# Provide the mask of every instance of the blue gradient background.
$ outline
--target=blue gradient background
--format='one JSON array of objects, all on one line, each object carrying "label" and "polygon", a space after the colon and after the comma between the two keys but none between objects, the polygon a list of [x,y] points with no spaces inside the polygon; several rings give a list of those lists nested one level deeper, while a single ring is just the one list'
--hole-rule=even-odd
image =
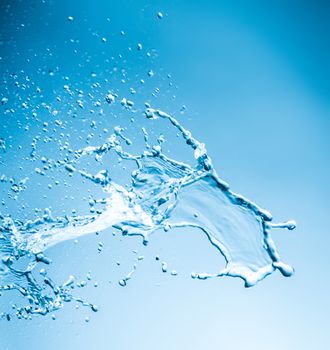
[{"label": "blue gradient background", "polygon": [[[91,269],[100,287],[75,291],[99,305],[100,311],[94,315],[87,309],[75,310],[73,302],[58,313],[55,322],[49,317],[24,321],[0,322],[0,349],[35,349],[41,346],[47,349],[229,349],[266,350],[325,349],[329,346],[329,251],[328,200],[330,193],[330,119],[330,50],[329,45],[330,23],[330,9],[327,1],[100,1],[59,1],[1,1],[1,72],[25,70],[32,75],[40,61],[24,61],[34,53],[56,46],[56,55],[52,58],[54,67],[58,66],[62,75],[70,74],[73,80],[84,85],[84,76],[89,76],[100,52],[111,55],[141,42],[144,47],[155,48],[158,56],[152,62],[127,55],[128,78],[143,74],[150,69],[155,69],[154,85],[161,88],[156,107],[179,116],[183,124],[199,139],[205,142],[218,172],[235,190],[271,211],[276,221],[295,218],[299,226],[294,232],[277,231],[272,234],[284,261],[293,265],[297,273],[288,280],[276,273],[252,289],[244,289],[242,282],[235,279],[191,280],[190,271],[217,271],[220,258],[201,233],[189,229],[154,236],[148,248],[143,247],[137,238],[113,239],[110,234],[101,236],[106,248],[100,255],[97,251],[98,237],[92,236],[81,239],[78,247],[69,241],[52,249],[49,253],[56,264],[53,274],[60,280],[73,273],[82,275]],[[125,289],[115,283],[122,274],[129,271],[134,259],[133,248],[146,257]],[[75,68],[82,57],[74,54],[67,40],[72,37],[80,39],[79,47],[94,56],[91,65]],[[1,133],[6,138],[10,135],[24,146],[24,136],[6,116],[2,116]],[[177,277],[165,275],[153,260],[157,253],[180,273]],[[44,200],[32,195],[28,200],[41,206],[54,205],[64,197],[58,192]],[[50,90],[62,87],[63,82],[45,76],[41,83]],[[15,171],[17,157],[6,158],[1,167],[9,174]],[[177,87],[167,93],[166,73],[171,73]],[[18,206],[17,202],[8,205],[8,211],[14,216]],[[8,304],[8,297],[0,297],[1,310]],[[121,87],[120,81],[113,81],[114,86],[128,91],[128,86]],[[125,40],[116,35],[122,30],[126,31]],[[156,19],[158,10],[165,14],[162,20]],[[103,36],[110,39],[103,47],[100,40]],[[183,104],[188,107],[182,116],[179,110]],[[80,192],[82,184],[77,178],[76,191]],[[74,16],[74,21],[68,24],[67,16]],[[83,322],[86,316],[92,317],[89,323]],[[123,262],[120,268],[116,267],[116,260]],[[9,12],[4,11],[7,3],[11,5]],[[102,72],[101,59],[97,71]],[[79,200],[73,206],[79,209]],[[174,89],[176,98],[171,98]]]}]

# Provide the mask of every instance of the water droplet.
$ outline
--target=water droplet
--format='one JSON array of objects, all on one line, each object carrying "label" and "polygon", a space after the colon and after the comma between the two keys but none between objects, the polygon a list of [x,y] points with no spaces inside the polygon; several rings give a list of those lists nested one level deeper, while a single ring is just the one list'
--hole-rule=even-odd
[{"label": "water droplet", "polygon": [[118,282],[120,286],[124,287],[125,286],[127,285],[126,280],[122,279],[120,280],[118,281],[120,282]]},{"label": "water droplet", "polygon": [[8,102],[8,98],[4,97],[1,99],[1,104],[4,105]]},{"label": "water droplet", "polygon": [[168,270],[167,263],[166,262],[162,262],[162,272],[166,273]]},{"label": "water droplet", "polygon": [[97,305],[92,305],[91,307],[92,311],[97,312],[99,309]]},{"label": "water droplet", "polygon": [[115,97],[112,93],[108,93],[105,98],[106,102],[110,104],[114,102],[115,101]]}]

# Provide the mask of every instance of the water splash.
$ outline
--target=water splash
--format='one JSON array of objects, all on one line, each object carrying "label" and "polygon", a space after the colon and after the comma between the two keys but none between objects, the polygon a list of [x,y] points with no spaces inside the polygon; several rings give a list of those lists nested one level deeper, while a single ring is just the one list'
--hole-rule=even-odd
[{"label": "water splash", "polygon": [[[193,278],[204,279],[223,276],[240,277],[244,282],[246,287],[252,287],[277,269],[285,276],[292,276],[293,269],[282,262],[270,234],[271,229],[283,228],[293,230],[296,224],[292,221],[274,224],[270,213],[230,189],[229,185],[219,177],[206,150],[205,145],[197,140],[173,117],[159,110],[147,108],[145,112],[147,119],[166,119],[181,136],[186,144],[192,149],[195,161],[193,166],[171,159],[163,153],[160,139],[155,147],[150,146],[146,129],[142,129],[145,142],[145,150],[136,156],[125,150],[125,146],[133,144],[121,127],[115,127],[114,132],[102,145],[85,147],[74,152],[71,159],[58,160],[57,164],[62,167],[71,175],[77,174],[99,186],[107,196],[100,202],[104,207],[92,215],[78,216],[53,217],[50,211],[45,211],[44,215],[36,219],[23,222],[6,217],[1,217],[0,238],[0,250],[2,261],[0,268],[0,291],[17,290],[28,300],[29,306],[16,308],[16,315],[20,318],[33,314],[46,314],[62,307],[64,302],[75,300],[97,311],[97,307],[72,295],[73,277],[61,285],[55,285],[45,270],[41,270],[42,281],[37,281],[34,275],[34,268],[39,264],[51,264],[50,260],[46,257],[47,249],[63,241],[75,239],[81,236],[105,230],[112,227],[121,231],[123,235],[138,235],[142,237],[143,243],[147,244],[152,234],[159,230],[168,231],[177,227],[195,227],[202,231],[210,242],[225,259],[226,267],[215,274],[202,273],[192,274]],[[124,187],[112,180],[110,171],[105,169],[93,174],[79,168],[80,159],[92,155],[99,163],[109,152],[115,153],[119,158],[133,163],[136,167],[131,173],[131,182]],[[18,269],[15,263],[27,257],[28,261],[24,269]],[[135,265],[132,271],[119,284],[124,286],[136,269]],[[3,313],[3,317],[9,317],[7,313]],[[96,204],[92,199],[90,206]]]}]

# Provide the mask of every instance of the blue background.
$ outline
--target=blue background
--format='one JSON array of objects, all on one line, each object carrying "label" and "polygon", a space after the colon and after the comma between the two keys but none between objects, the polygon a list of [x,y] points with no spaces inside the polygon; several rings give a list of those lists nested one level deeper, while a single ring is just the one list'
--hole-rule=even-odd
[{"label": "blue background", "polygon": [[[103,80],[109,74],[105,59],[122,52],[118,67],[127,69],[127,83],[122,83],[120,74],[111,76],[110,86],[127,95],[130,87],[143,76],[149,83],[134,97],[135,101],[151,100],[151,94],[157,86],[161,91],[152,101],[154,106],[173,114],[200,140],[205,142],[218,172],[235,190],[271,211],[276,221],[294,218],[299,226],[294,232],[276,231],[272,234],[284,261],[293,265],[297,273],[288,280],[276,273],[255,287],[245,290],[241,281],[229,278],[200,281],[190,279],[190,271],[218,271],[219,257],[201,233],[186,229],[155,235],[146,249],[138,239],[113,237],[103,232],[104,249],[100,255],[97,250],[100,238],[93,236],[82,238],[77,245],[71,241],[52,248],[49,253],[55,264],[53,274],[60,282],[72,273],[83,279],[88,271],[92,271],[93,281],[89,286],[75,292],[99,305],[100,311],[94,314],[86,308],[76,310],[73,302],[56,314],[56,320],[41,317],[28,321],[0,322],[0,349],[34,349],[40,345],[48,349],[223,349],[327,349],[329,342],[329,230],[327,220],[329,213],[330,89],[329,6],[326,1],[68,1],[1,1],[1,73],[25,71],[42,86],[46,97],[63,86],[62,76],[70,75],[70,83],[87,88],[92,70]],[[17,120],[24,120],[24,111],[9,117],[2,112],[1,132],[10,147],[3,159],[1,171],[9,175],[18,172],[20,154],[15,152],[18,144],[29,147],[32,135],[40,126],[31,124],[29,133],[17,128]],[[79,193],[84,185],[77,178],[73,184],[74,200],[63,199],[65,192],[58,190],[44,198],[41,191],[27,194],[25,200],[31,206],[80,209]],[[145,256],[132,279],[124,289],[116,282],[129,271],[136,256],[134,249]],[[71,132],[85,134],[86,124],[97,117],[86,114],[83,120],[78,118],[70,122]],[[178,272],[178,276],[162,274],[160,264],[154,260],[156,253]],[[18,201],[7,201],[2,211],[15,215],[24,215]],[[15,96],[15,89],[4,83],[1,96]],[[117,125],[110,119],[103,116],[96,121],[103,127]],[[8,295],[0,298],[1,310],[8,308]],[[136,44],[142,42],[142,54],[137,53]],[[67,108],[64,102],[59,109],[63,116]],[[150,80],[147,73],[151,68],[156,72]],[[151,59],[144,56],[146,49],[153,53]],[[172,77],[173,86],[168,86],[168,72]],[[80,40],[74,46],[68,41],[72,38]],[[164,14],[161,20],[156,17],[159,10]],[[45,70],[46,74],[35,74],[38,69]],[[55,73],[55,78],[48,74],[51,68]],[[24,91],[15,97],[24,99]],[[187,108],[184,113],[179,113],[184,104]],[[86,61],[86,52],[91,56],[90,62]],[[50,57],[46,53],[47,48],[54,54]],[[74,16],[72,23],[67,20],[68,16]],[[90,316],[90,322],[83,321],[86,316]]]}]

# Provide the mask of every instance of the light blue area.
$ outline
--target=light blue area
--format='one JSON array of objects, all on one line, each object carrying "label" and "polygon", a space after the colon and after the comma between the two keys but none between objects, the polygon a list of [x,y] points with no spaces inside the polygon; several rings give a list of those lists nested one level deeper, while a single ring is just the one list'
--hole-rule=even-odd
[{"label": "light blue area", "polygon": [[[190,271],[218,271],[219,256],[196,229],[155,235],[149,247],[144,248],[136,238],[124,238],[122,242],[105,235],[86,237],[76,245],[68,241],[49,252],[54,261],[61,261],[54,269],[55,276],[60,282],[71,273],[81,274],[82,280],[90,269],[93,277],[92,286],[81,290],[81,295],[99,305],[99,313],[93,313],[86,309],[74,310],[74,304],[67,305],[53,321],[50,317],[24,321],[1,322],[0,331],[0,349],[32,349],[43,344],[48,349],[82,348],[121,349],[202,349],[326,349],[330,339],[327,332],[330,307],[328,299],[329,236],[326,223],[329,192],[329,43],[329,7],[321,2],[260,2],[180,1],[127,2],[95,1],[86,3],[57,1],[53,3],[36,3],[35,9],[31,4],[11,2],[13,17],[4,14],[1,27],[2,39],[12,40],[11,44],[1,46],[2,70],[17,71],[23,69],[31,74],[40,66],[40,61],[25,62],[25,57],[32,57],[28,50],[43,53],[47,46],[57,47],[52,67],[46,66],[46,78],[35,77],[46,88],[44,93],[50,96],[53,88],[62,88],[61,75],[69,75],[77,85],[85,85],[84,78],[95,70],[104,78],[102,66],[105,56],[123,52],[127,57],[128,77],[145,74],[152,68],[156,73],[141,97],[141,103],[148,99],[155,86],[160,88],[156,107],[175,115],[206,145],[220,176],[230,183],[233,190],[242,194],[271,211],[276,221],[294,218],[299,226],[294,232],[280,231],[274,233],[274,238],[285,261],[293,265],[297,273],[292,278],[284,279],[277,273],[253,289],[244,289],[241,281],[226,278],[200,281],[190,279]],[[61,208],[85,209],[78,201],[63,201],[63,191],[51,192],[46,199],[39,198],[38,187],[25,199],[39,207],[62,201]],[[1,130],[5,136],[18,135],[6,143],[30,148],[30,133],[23,133],[7,114]],[[63,41],[79,38],[81,47],[93,55],[92,64],[76,69],[77,62],[83,61],[81,54],[73,54],[71,44]],[[121,288],[116,281],[129,271],[136,256],[133,249],[145,257],[127,287]],[[158,57],[151,61],[126,53],[129,45],[134,49],[139,42],[147,49],[156,48]],[[17,171],[19,154],[1,167],[1,171],[9,175]],[[166,261],[169,267],[178,271],[178,277],[161,273],[161,261]],[[84,135],[84,122],[79,119],[72,122],[72,130],[77,129]],[[118,78],[112,83],[115,88],[129,91],[130,84],[121,84]],[[167,92],[167,72],[179,89],[172,88]],[[16,201],[8,201],[8,210],[12,213],[19,209]],[[61,70],[52,80],[47,69],[56,69],[57,65]],[[100,255],[97,249],[101,239],[105,247]],[[188,107],[183,115],[179,112],[183,104]],[[9,304],[6,296],[0,299],[1,304]],[[163,13],[163,20],[156,19],[159,11]],[[104,123],[109,127],[113,124],[104,117]],[[76,188],[75,199],[79,196],[78,180]],[[160,255],[160,262],[155,262],[155,255]],[[74,20],[68,23],[67,16],[73,16]],[[99,287],[93,287],[94,280],[99,282]],[[124,40],[120,35],[121,30],[125,30]],[[86,114],[87,121],[96,119]],[[86,316],[90,317],[90,323],[83,321]],[[104,46],[102,36],[108,38]],[[101,67],[94,67],[99,59]],[[100,55],[100,50],[105,50],[106,55]]]}]

